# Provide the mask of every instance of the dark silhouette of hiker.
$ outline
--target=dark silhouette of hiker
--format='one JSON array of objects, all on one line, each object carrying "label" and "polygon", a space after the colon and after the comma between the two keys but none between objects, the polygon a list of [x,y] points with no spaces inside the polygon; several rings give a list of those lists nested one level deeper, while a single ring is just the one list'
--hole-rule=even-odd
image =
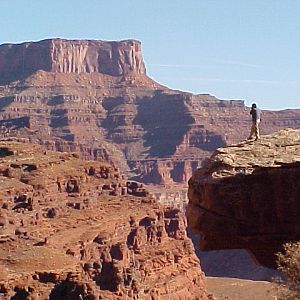
[{"label": "dark silhouette of hiker", "polygon": [[255,140],[257,140],[260,138],[259,131],[259,124],[261,120],[260,116],[261,114],[260,110],[258,109],[256,104],[254,103],[253,102],[250,113],[252,117],[252,124],[250,134],[248,139],[252,139],[253,135],[255,135]]}]

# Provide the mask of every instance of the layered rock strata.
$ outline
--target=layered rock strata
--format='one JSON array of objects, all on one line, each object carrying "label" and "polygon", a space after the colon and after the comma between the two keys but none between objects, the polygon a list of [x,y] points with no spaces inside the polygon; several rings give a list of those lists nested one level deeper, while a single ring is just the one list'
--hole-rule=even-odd
[{"label": "layered rock strata", "polygon": [[111,42],[96,40],[89,40],[73,41],[61,39],[50,39],[37,42],[27,42],[20,44],[4,44],[0,46],[0,81],[23,78],[40,70],[58,73],[100,73],[115,76],[126,75],[130,73],[145,74],[146,71],[141,52],[141,45],[139,41],[133,40],[128,40],[117,42]]},{"label": "layered rock strata", "polygon": [[114,166],[103,162],[82,161],[72,154],[47,151],[40,146],[13,142],[0,142],[0,292],[3,299],[171,299],[213,299],[205,291],[204,278],[191,241],[186,235],[185,227],[186,223],[184,215],[179,210],[160,206],[153,198],[149,197],[142,184],[124,180]]},{"label": "layered rock strata", "polygon": [[[83,158],[112,160],[124,171],[137,180],[149,183],[171,185],[184,183],[201,164],[215,149],[245,139],[249,134],[251,122],[249,112],[243,101],[221,100],[206,94],[198,95],[172,90],[162,86],[146,76],[139,42],[131,40],[118,42],[88,41],[71,41],[54,39],[39,42],[0,46],[0,137],[26,139],[35,143],[41,143],[53,150],[78,152]],[[263,111],[261,129],[264,135],[286,127],[300,128],[300,110],[286,110],[277,112]]]},{"label": "layered rock strata", "polygon": [[286,242],[299,240],[300,224],[298,216],[300,212],[299,200],[300,196],[300,130],[285,129],[272,135],[263,136],[260,141],[247,141],[216,150],[212,156],[202,168],[197,170],[189,182],[189,189],[188,193],[189,201],[187,210],[188,226],[201,234],[200,247],[205,250],[232,249],[243,248],[249,250],[260,264],[270,267],[275,267],[275,253],[281,250],[282,244]]}]

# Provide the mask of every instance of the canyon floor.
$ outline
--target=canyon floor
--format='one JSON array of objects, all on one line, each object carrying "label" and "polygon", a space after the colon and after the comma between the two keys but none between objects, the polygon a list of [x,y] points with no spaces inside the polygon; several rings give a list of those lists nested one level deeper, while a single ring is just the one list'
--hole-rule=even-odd
[{"label": "canyon floor", "polygon": [[256,299],[259,300],[275,300],[277,296],[277,292],[276,287],[273,283],[265,281],[256,281],[230,278],[206,277],[206,284],[208,292],[212,293],[218,300],[252,300]]}]

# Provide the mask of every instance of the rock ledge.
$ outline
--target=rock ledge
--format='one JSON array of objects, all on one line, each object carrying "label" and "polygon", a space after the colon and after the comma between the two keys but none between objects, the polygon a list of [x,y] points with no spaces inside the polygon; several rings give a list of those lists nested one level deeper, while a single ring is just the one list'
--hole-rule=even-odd
[{"label": "rock ledge", "polygon": [[201,233],[201,240],[200,245],[203,250],[210,250],[244,248],[250,251],[259,263],[265,266],[275,267],[275,253],[280,250],[283,243],[292,240],[299,240],[300,236],[299,204],[300,194],[300,130],[285,129],[271,135],[263,136],[260,141],[244,141],[239,144],[217,149],[202,169],[198,169],[189,181],[189,203],[187,211],[188,226]]}]

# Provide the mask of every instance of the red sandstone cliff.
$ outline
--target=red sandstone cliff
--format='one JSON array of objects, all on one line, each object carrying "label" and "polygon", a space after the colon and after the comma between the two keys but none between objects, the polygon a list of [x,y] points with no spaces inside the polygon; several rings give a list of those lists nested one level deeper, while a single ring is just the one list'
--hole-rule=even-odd
[{"label": "red sandstone cliff", "polygon": [[37,42],[28,42],[20,44],[5,44],[0,46],[0,81],[23,78],[39,70],[58,73],[100,73],[115,76],[126,75],[130,73],[145,74],[146,71],[141,52],[141,45],[139,41],[133,40],[127,40],[119,42],[111,42],[91,40],[79,40],[50,39]]},{"label": "red sandstone cliff", "polygon": [[188,193],[189,201],[187,210],[188,226],[201,234],[200,247],[205,250],[231,249],[244,248],[251,252],[260,264],[271,267],[275,266],[275,253],[280,250],[283,243],[300,239],[300,223],[299,218],[300,208],[299,204],[300,190],[300,130],[285,129],[275,134],[262,137],[260,141],[247,141],[216,150],[203,168],[197,170],[189,182],[189,189]]},{"label": "red sandstone cliff", "polygon": [[213,299],[205,291],[204,278],[191,241],[187,236],[185,229],[186,223],[183,213],[178,210],[164,208],[150,198],[140,184],[123,180],[115,167],[104,162],[82,161],[72,154],[47,151],[36,145],[0,142],[0,292],[4,299],[62,299],[158,299]]},{"label": "red sandstone cliff", "polygon": [[[56,39],[39,42],[0,46],[0,83],[6,80],[6,84],[0,85],[0,137],[24,139],[45,145],[50,149],[62,151],[76,151],[84,158],[113,160],[121,168],[122,172],[130,171],[129,175],[140,181],[168,185],[184,183],[210,154],[217,148],[238,142],[249,135],[250,123],[249,112],[242,101],[229,101],[221,100],[209,95],[196,95],[168,89],[155,82],[146,76],[139,42],[130,40],[119,42],[87,41],[71,41]],[[262,133],[267,134],[286,127],[300,128],[300,110],[286,110],[277,112],[263,111]]]}]

